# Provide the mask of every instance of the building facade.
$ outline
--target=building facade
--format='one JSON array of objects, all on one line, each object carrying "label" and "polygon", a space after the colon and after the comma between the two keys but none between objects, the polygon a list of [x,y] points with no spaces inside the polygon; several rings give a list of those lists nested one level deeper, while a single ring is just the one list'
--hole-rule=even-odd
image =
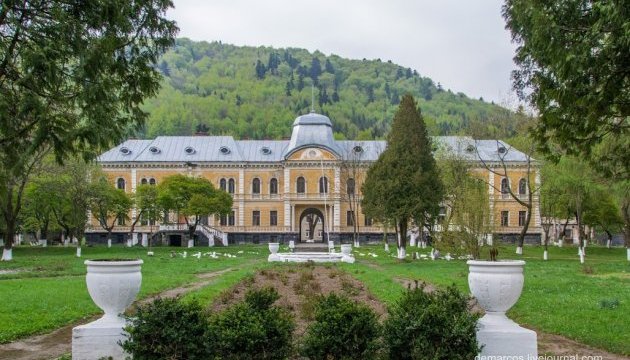
[{"label": "building facade", "polygon": [[[327,239],[345,242],[352,238],[354,222],[358,225],[361,242],[373,242],[381,240],[384,229],[362,213],[360,206],[360,190],[368,167],[386,147],[385,141],[338,141],[333,138],[332,123],[328,117],[311,112],[295,119],[290,140],[236,140],[228,136],[162,136],[152,140],[128,140],[101,155],[97,161],[116,187],[132,194],[138,184],[159,184],[165,177],[176,174],[204,177],[233,196],[233,208],[231,214],[221,217],[211,216],[202,221],[204,229],[226,233],[229,243],[261,243],[273,241],[321,242]],[[496,190],[508,181],[514,189],[526,178],[526,156],[512,148],[502,159],[510,168],[508,179],[497,175],[481,166],[480,158],[488,166],[498,166],[500,148],[508,149],[509,145],[492,140],[475,141],[467,137],[434,137],[435,143],[462,154],[469,161],[478,164],[474,171],[487,178],[495,234],[510,239],[522,229],[524,209],[510,196]],[[159,223],[149,230],[149,224],[140,222],[136,228],[137,233],[155,232],[155,228],[177,232],[178,229]],[[540,237],[540,220],[537,203],[528,235],[533,238]],[[92,220],[89,229],[91,240],[103,239],[96,222]],[[129,231],[128,224],[120,223],[113,232],[126,235]],[[132,209],[129,218],[134,219],[137,213]],[[470,152],[471,144],[479,150]],[[172,213],[170,222],[177,222]],[[177,241],[169,241],[170,244],[178,245]]]}]

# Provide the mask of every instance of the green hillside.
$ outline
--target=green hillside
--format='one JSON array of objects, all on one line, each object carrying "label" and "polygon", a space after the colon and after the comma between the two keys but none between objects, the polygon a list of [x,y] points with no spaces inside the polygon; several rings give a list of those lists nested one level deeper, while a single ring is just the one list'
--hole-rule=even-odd
[{"label": "green hillside", "polygon": [[328,115],[333,121],[337,138],[368,139],[383,137],[387,132],[401,96],[410,92],[417,98],[432,135],[476,133],[481,136],[511,136],[517,127],[514,114],[498,106],[443,89],[439,84],[411,69],[381,60],[353,60],[295,48],[281,49],[227,45],[219,42],[196,42],[186,39],[179,39],[175,47],[165,54],[158,67],[164,76],[164,86],[156,97],[147,101],[145,108],[152,115],[139,136],[152,137],[159,135],[190,135],[200,128],[207,128],[212,135],[231,135],[237,138],[282,138],[290,135],[292,121],[298,115],[310,111],[313,84],[316,111]]}]

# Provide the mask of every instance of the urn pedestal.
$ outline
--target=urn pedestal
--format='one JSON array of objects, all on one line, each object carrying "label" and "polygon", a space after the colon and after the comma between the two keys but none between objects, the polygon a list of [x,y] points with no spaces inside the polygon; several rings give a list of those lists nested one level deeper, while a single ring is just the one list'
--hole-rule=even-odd
[{"label": "urn pedestal", "polygon": [[342,260],[344,262],[350,263],[354,263],[355,260],[351,253],[352,251],[352,245],[350,244],[342,244],[341,246]]},{"label": "urn pedestal", "polygon": [[277,254],[279,249],[279,243],[268,243],[268,247],[270,252],[270,254],[268,258],[268,261],[277,261],[279,258]]},{"label": "urn pedestal", "polygon": [[523,269],[525,262],[520,260],[508,261],[480,261],[472,260],[467,262],[469,266],[469,274],[468,279],[470,290],[486,313],[477,323],[477,339],[482,348],[480,355],[487,358],[492,356],[497,357],[505,357],[529,359],[537,357],[537,336],[534,331],[523,328],[508,318],[505,314],[517,301],[521,294],[524,282]]},{"label": "urn pedestal", "polygon": [[121,315],[129,305],[131,305],[140,289],[142,275],[140,271],[142,260],[85,260],[87,267],[86,281],[89,294],[96,305],[104,311],[104,316],[93,322],[73,328],[72,339],[72,360],[84,360],[99,359],[105,357],[110,357],[115,360],[125,359],[126,355],[118,343],[124,341],[125,337],[123,328],[127,323]]}]

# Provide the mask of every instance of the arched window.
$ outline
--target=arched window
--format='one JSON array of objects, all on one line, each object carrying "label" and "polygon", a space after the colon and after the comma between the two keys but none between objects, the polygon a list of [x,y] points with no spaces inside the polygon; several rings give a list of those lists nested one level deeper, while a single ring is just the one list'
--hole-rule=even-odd
[{"label": "arched window", "polygon": [[526,179],[522,178],[519,182],[519,195],[526,195],[527,193],[527,183]]},{"label": "arched window", "polygon": [[301,194],[305,193],[305,181],[304,177],[301,177],[301,176],[297,178],[297,193],[301,193]]},{"label": "arched window", "polygon": [[353,178],[349,178],[346,183],[347,187],[347,194],[352,195],[354,195],[355,191],[355,181]]},{"label": "arched window", "polygon": [[125,180],[122,178],[118,178],[117,183],[117,188],[123,190],[125,190]]},{"label": "arched window", "polygon": [[501,194],[508,194],[509,192],[509,181],[507,178],[503,178],[501,181]]},{"label": "arched window", "polygon": [[148,184],[148,182],[146,178],[144,178],[141,180],[141,184],[144,185]]},{"label": "arched window", "polygon": [[270,191],[269,189],[270,194],[278,194],[278,182],[276,178],[272,178],[269,185]]},{"label": "arched window", "polygon": [[156,186],[156,182],[155,178],[151,178],[149,181],[149,184],[154,186],[155,184]]},{"label": "arched window", "polygon": [[260,179],[258,178],[254,178],[252,182],[252,193],[255,194],[260,194]]},{"label": "arched window", "polygon": [[230,194],[234,194],[235,192],[235,183],[234,179],[230,178],[228,182],[228,191]]},{"label": "arched window", "polygon": [[221,190],[226,191],[227,189],[227,183],[225,178],[221,178],[220,181],[219,185]]},{"label": "arched window", "polygon": [[319,180],[319,192],[322,193],[328,193],[328,181],[326,177],[321,177]]}]

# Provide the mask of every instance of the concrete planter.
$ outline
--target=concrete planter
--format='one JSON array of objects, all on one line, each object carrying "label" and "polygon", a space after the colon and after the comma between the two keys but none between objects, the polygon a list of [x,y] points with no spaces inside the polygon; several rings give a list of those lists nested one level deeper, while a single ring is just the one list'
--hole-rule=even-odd
[{"label": "concrete planter", "polygon": [[270,253],[273,255],[276,255],[278,253],[279,247],[279,243],[269,243],[268,245]]},{"label": "concrete planter", "polygon": [[467,262],[469,266],[468,284],[472,293],[487,314],[478,321],[477,339],[483,347],[481,356],[514,356],[526,358],[535,358],[537,354],[536,332],[521,327],[504,315],[518,300],[522,292],[524,281],[523,270],[525,262],[521,260],[491,261],[483,261],[471,260]]},{"label": "concrete planter", "polygon": [[120,315],[134,300],[140,289],[142,276],[140,270],[143,260],[88,260],[84,262],[87,266],[86,281],[89,293],[94,303],[105,312],[103,317],[93,322],[73,328],[72,343],[72,360],[81,360],[96,359],[110,357],[115,360],[123,360],[129,355],[124,353],[119,344],[126,339],[123,328],[126,324],[125,319]]},{"label": "concrete planter", "polygon": [[342,244],[341,247],[341,251],[344,256],[350,256],[351,254],[352,249],[352,245],[350,244]]},{"label": "concrete planter", "polygon": [[89,293],[95,304],[105,312],[105,315],[97,321],[117,322],[123,324],[125,319],[119,316],[134,300],[140,289],[142,277],[140,269],[143,262],[142,260],[86,260],[87,270],[86,281]]}]

